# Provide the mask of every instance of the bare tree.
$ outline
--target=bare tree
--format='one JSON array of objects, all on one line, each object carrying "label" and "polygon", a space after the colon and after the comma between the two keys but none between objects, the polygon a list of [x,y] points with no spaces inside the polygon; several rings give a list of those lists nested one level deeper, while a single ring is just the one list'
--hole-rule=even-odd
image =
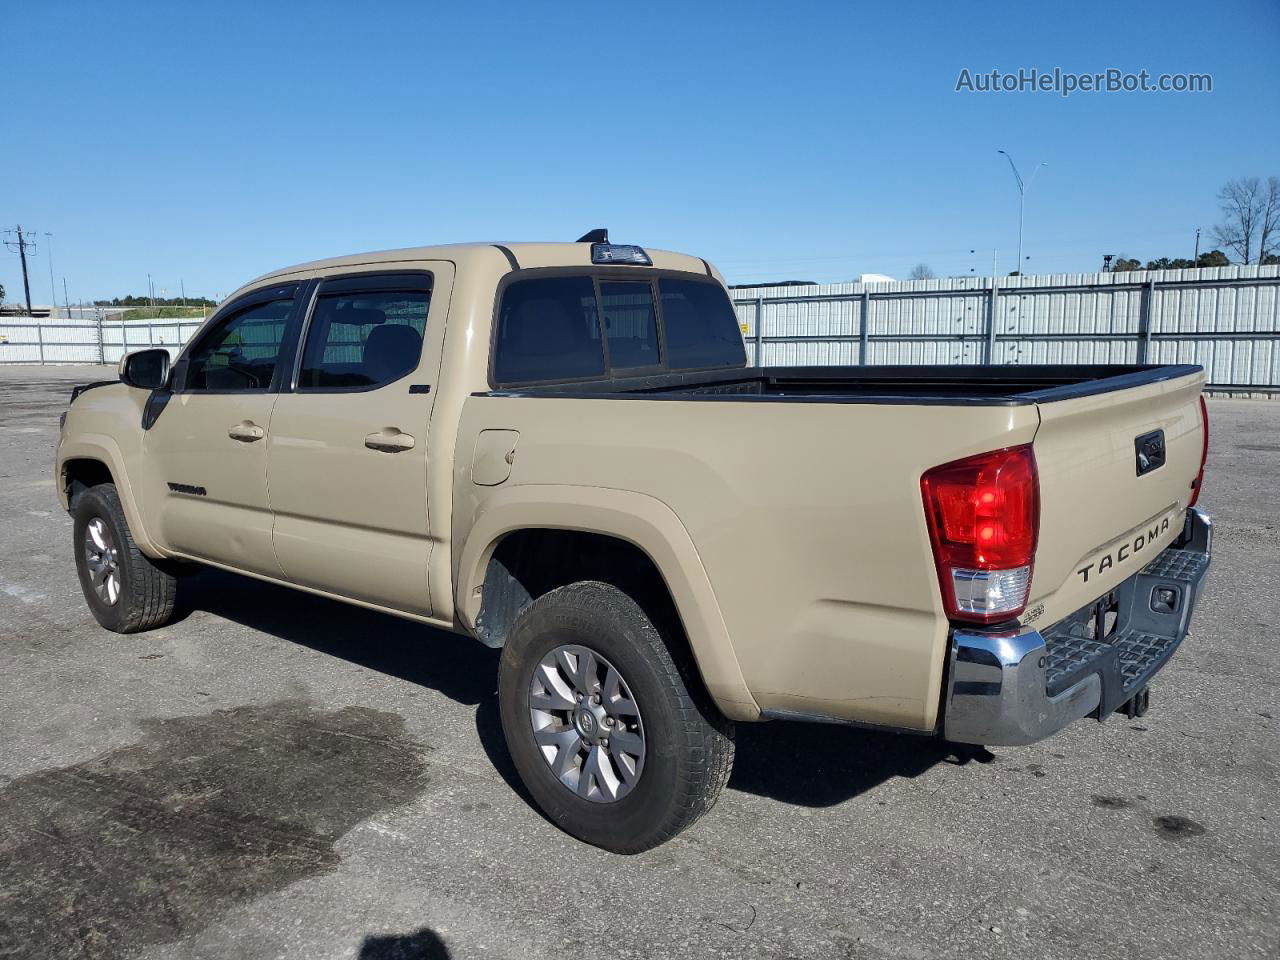
[{"label": "bare tree", "polygon": [[1260,240],[1258,262],[1263,263],[1268,256],[1276,252],[1276,236],[1280,231],[1280,177],[1269,176],[1263,190],[1263,205],[1260,226]]},{"label": "bare tree", "polygon": [[1264,246],[1270,242],[1272,232],[1277,226],[1277,219],[1280,215],[1280,197],[1275,195],[1280,189],[1280,179],[1270,177],[1265,186],[1259,177],[1241,177],[1227,182],[1217,194],[1224,220],[1212,229],[1216,240],[1238,255],[1243,264],[1252,263],[1254,237],[1260,235]]},{"label": "bare tree", "polygon": [[912,269],[909,279],[914,280],[923,280],[934,279],[936,275],[930,266],[924,263],[919,263]]}]

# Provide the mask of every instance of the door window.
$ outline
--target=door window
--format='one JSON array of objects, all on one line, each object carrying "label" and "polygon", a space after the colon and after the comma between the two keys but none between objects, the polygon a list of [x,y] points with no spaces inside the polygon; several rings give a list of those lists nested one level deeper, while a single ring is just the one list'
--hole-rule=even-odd
[{"label": "door window", "polygon": [[198,392],[266,392],[271,386],[293,302],[291,297],[256,304],[234,312],[208,332],[194,347],[188,357],[183,390]]},{"label": "door window", "polygon": [[388,384],[405,376],[417,367],[420,360],[430,298],[428,290],[349,292],[325,294],[322,287],[309,324],[298,383],[298,390],[369,390]]}]

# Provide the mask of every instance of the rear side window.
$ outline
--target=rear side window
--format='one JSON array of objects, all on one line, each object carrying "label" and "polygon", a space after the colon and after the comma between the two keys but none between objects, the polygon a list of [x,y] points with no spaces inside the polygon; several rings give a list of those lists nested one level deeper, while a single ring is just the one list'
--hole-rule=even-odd
[{"label": "rear side window", "polygon": [[659,280],[659,286],[667,352],[667,365],[672,371],[727,366],[745,366],[746,358],[738,320],[731,303],[722,288],[715,283],[664,277]]},{"label": "rear side window", "polygon": [[518,383],[551,380],[571,380],[603,376],[605,368],[603,347],[597,313],[594,284],[589,276],[535,278],[512,282],[503,293],[495,345],[494,378],[498,383]]},{"label": "rear side window", "polygon": [[308,330],[297,389],[373,389],[400,379],[416,368],[420,359],[431,294],[424,290],[355,292],[326,295],[322,289],[314,308]]}]

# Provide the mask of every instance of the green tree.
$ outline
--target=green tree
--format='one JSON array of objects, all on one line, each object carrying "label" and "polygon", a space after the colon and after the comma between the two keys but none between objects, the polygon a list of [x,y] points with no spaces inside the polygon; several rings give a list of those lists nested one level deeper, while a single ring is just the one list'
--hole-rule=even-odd
[{"label": "green tree", "polygon": [[123,297],[117,297],[110,300],[94,300],[94,306],[136,307],[163,306],[180,306],[184,305],[190,307],[215,306],[217,302],[205,297],[196,297],[190,296],[183,299],[178,297],[160,298],[151,298],[147,296],[128,295]]},{"label": "green tree", "polygon": [[1126,272],[1140,270],[1163,270],[1228,266],[1231,262],[1221,250],[1216,250],[1201,253],[1196,261],[1186,258],[1175,258],[1163,257],[1147,261],[1145,265],[1137,258],[1117,257],[1112,267],[1112,272]]}]

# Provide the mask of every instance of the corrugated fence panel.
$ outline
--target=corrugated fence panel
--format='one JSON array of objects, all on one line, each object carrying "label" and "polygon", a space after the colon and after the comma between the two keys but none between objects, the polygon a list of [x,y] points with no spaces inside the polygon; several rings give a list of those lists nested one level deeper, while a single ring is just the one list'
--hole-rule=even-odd
[{"label": "corrugated fence panel", "polygon": [[[858,328],[860,307],[858,303],[846,301],[825,301],[805,303],[766,303],[763,312],[765,336],[782,337],[807,336],[816,337],[845,336],[855,334]],[[754,327],[750,332],[754,335]]]},{"label": "corrugated fence panel", "polygon": [[22,317],[21,322],[9,323],[0,322],[0,363],[58,363],[97,364],[100,358],[107,364],[116,363],[125,353],[154,346],[165,346],[175,358],[185,343],[201,326],[203,320],[134,322],[109,321],[102,323],[100,333],[98,324],[85,320],[51,320],[47,322],[31,322]]},{"label": "corrugated fence panel", "polygon": [[1006,340],[997,342],[993,362],[999,364],[1120,364],[1137,362],[1137,342],[1130,340],[1066,340],[1039,339],[1035,340]]},{"label": "corrugated fence panel", "polygon": [[1060,363],[1198,363],[1204,366],[1211,384],[1280,390],[1280,266],[1241,266],[1207,269],[1091,274],[1066,274],[1000,278],[993,308],[990,277],[883,283],[735,288],[732,292],[748,341],[748,354],[755,363],[756,312],[763,314],[763,364],[856,364],[861,361],[860,324],[864,301],[870,316],[865,345],[866,362],[873,364]]},{"label": "corrugated fence panel", "polygon": [[858,346],[856,342],[842,341],[772,342],[766,341],[763,348],[764,366],[833,366],[856,365],[858,361]]},{"label": "corrugated fence panel", "polygon": [[980,344],[950,340],[907,340],[873,341],[869,344],[868,359],[869,364],[974,364],[983,362],[982,349]]},{"label": "corrugated fence panel", "polygon": [[985,327],[986,295],[964,294],[953,294],[944,296],[897,297],[877,299],[873,297],[870,330],[872,334],[942,336],[961,334],[976,334]]}]

